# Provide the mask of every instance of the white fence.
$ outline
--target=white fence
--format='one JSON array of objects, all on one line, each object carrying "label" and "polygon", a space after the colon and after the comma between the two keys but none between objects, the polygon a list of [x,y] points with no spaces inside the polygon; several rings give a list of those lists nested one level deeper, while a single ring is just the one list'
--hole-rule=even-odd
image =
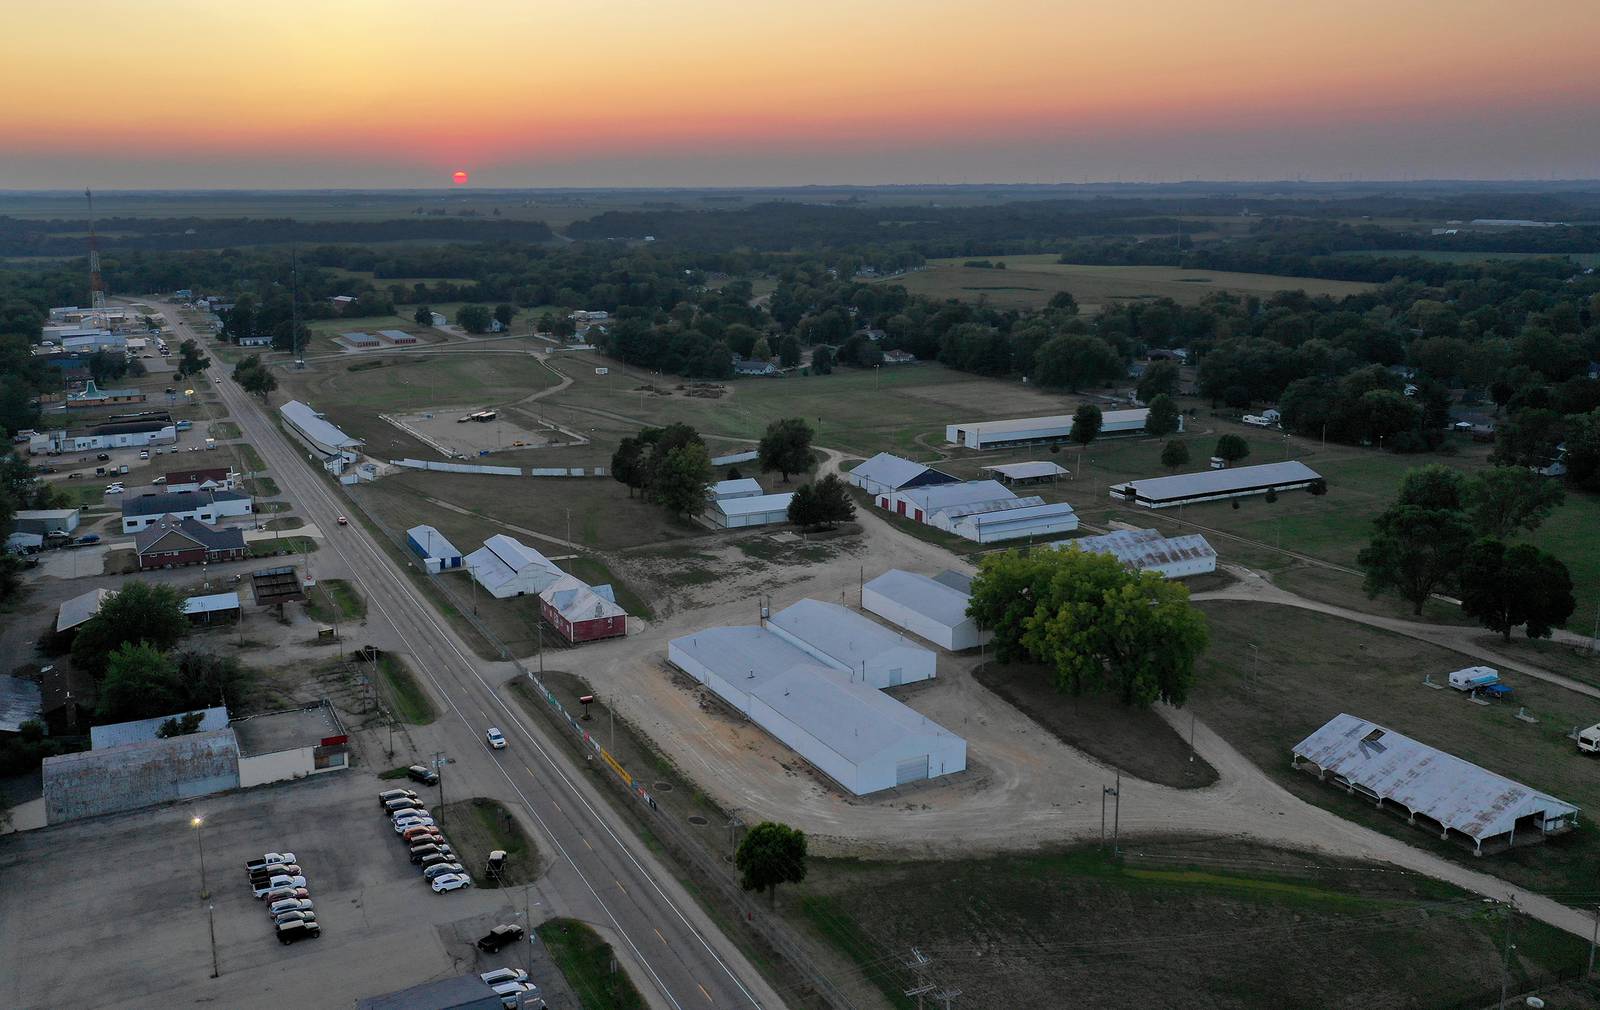
[{"label": "white fence", "polygon": [[[512,467],[427,461],[407,458],[391,460],[391,464],[399,467],[439,472],[482,474],[508,476],[524,476],[522,468]],[[602,466],[585,468],[581,467],[565,468],[531,468],[525,472],[529,477],[584,477],[588,476],[603,477],[608,475],[608,469]]]}]

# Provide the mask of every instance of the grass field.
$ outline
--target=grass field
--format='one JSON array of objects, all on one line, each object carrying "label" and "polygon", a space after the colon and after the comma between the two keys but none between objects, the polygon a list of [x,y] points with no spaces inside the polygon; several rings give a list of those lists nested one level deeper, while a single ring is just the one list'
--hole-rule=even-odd
[{"label": "grass field", "polygon": [[305,554],[318,550],[320,545],[314,538],[300,536],[293,536],[253,541],[247,544],[248,557],[257,558],[270,557],[285,554]]},{"label": "grass field", "polygon": [[[1487,707],[1471,704],[1459,692],[1423,687],[1424,674],[1438,681],[1468,662],[1454,652],[1336,618],[1295,609],[1236,602],[1200,602],[1212,635],[1191,703],[1201,719],[1284,786],[1304,799],[1417,846],[1547,893],[1593,892],[1593,868],[1600,855],[1600,827],[1581,821],[1578,830],[1545,843],[1482,859],[1289,767],[1290,748],[1335,715],[1348,711],[1590,810],[1600,807],[1600,784],[1593,761],[1580,755],[1566,734],[1571,727],[1600,721],[1600,702],[1523,676],[1508,675],[1516,693],[1513,701]],[[1540,721],[1531,725],[1514,718],[1520,706]]]},{"label": "grass field", "polygon": [[575,919],[555,918],[540,924],[535,930],[570,986],[578,996],[583,1010],[644,1010],[647,1004],[627,975],[619,968],[612,970],[616,962],[612,949],[591,927]]},{"label": "grass field", "polygon": [[[984,1007],[1209,1008],[1270,1007],[1443,1007],[1492,1005],[1500,991],[1500,948],[1507,923],[1502,910],[1427,879],[1252,845],[1172,842],[1134,843],[1119,863],[1090,848],[958,861],[916,862],[812,860],[806,882],[778,899],[847,965],[833,974],[848,990],[875,989],[880,1000],[903,1010],[915,1008],[916,973],[904,967],[913,946],[932,959],[930,977]],[[1511,924],[1516,943],[1511,991],[1525,992],[1529,976],[1582,969],[1587,943],[1519,916]],[[1592,997],[1573,987],[1549,1006],[1593,1007]]]},{"label": "grass field", "polygon": [[307,596],[305,608],[309,616],[323,624],[332,624],[336,621],[347,622],[365,617],[366,606],[359,593],[348,581],[340,579],[319,580],[317,585]]},{"label": "grass field", "polygon": [[[475,886],[492,888],[519,886],[537,880],[541,870],[538,850],[509,811],[498,801],[475,797],[468,800],[448,802],[441,808],[442,816],[437,820],[463,866],[472,877]],[[489,853],[499,850],[507,854],[498,877],[487,873]]]},{"label": "grass field", "polygon": [[378,665],[384,689],[399,720],[414,725],[427,725],[438,717],[436,708],[407,665],[400,657],[388,653],[379,658]]},{"label": "grass field", "polygon": [[1068,290],[1087,311],[1122,302],[1170,298],[1181,304],[1197,304],[1206,294],[1217,291],[1263,296],[1282,290],[1303,290],[1310,294],[1340,297],[1369,290],[1372,284],[1286,276],[1148,266],[1108,266],[1058,263],[1052,254],[993,257],[1007,265],[1004,270],[962,266],[971,257],[931,260],[926,268],[879,282],[902,285],[911,293],[937,299],[983,300],[997,308],[1041,309],[1055,293]]}]

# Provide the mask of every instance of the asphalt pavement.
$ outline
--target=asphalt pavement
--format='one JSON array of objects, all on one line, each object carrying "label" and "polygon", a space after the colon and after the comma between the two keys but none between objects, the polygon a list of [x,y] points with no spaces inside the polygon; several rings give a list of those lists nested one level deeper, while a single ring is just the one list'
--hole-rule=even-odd
[{"label": "asphalt pavement", "polygon": [[[508,704],[494,687],[514,674],[510,665],[480,661],[358,523],[339,527],[336,517],[350,508],[313,468],[303,448],[288,441],[263,403],[242,391],[218,366],[211,377],[245,440],[254,446],[298,513],[327,532],[322,549],[335,552],[369,604],[369,624],[386,623],[441,707],[442,716],[433,729],[451,763],[446,767],[447,789],[456,799],[468,794],[498,798],[528,813],[537,838],[555,859],[543,884],[565,913],[589,922],[607,936],[651,1005],[676,1009],[696,1007],[782,1007],[782,1000],[617,816],[545,731]],[[507,750],[490,751],[482,736],[488,726],[499,726],[512,741]],[[171,314],[182,338],[194,336]]]}]

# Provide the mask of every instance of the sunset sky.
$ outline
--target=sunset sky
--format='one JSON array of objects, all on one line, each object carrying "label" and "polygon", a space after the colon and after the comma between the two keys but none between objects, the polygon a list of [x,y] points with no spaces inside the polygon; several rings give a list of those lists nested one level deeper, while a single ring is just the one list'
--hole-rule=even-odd
[{"label": "sunset sky", "polygon": [[471,172],[471,186],[746,185],[1319,178],[1600,178],[1600,3],[1595,0],[1263,0],[1100,2],[1085,0],[806,0],[639,0],[284,0],[240,5],[198,0],[84,0],[61,4],[7,2],[5,59],[0,69],[0,188],[446,187],[456,168]]}]

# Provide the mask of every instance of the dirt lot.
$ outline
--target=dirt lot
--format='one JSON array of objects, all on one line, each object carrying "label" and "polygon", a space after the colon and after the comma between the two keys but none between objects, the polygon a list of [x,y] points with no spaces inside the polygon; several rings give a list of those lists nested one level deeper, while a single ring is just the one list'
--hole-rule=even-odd
[{"label": "dirt lot", "polygon": [[[1133,848],[1119,866],[1093,848],[964,861],[924,862],[813,861],[805,884],[780,890],[779,905],[854,964],[860,976],[840,975],[859,989],[872,987],[886,1006],[915,1007],[903,994],[917,979],[904,965],[913,946],[933,960],[928,974],[941,986],[960,989],[969,1005],[1041,1008],[1069,1005],[1111,1008],[1382,1007],[1432,1008],[1491,1005],[1498,996],[1505,921],[1497,907],[1415,875],[1249,845],[1167,842]],[[1593,989],[1544,987],[1549,972],[1581,970],[1588,948],[1583,941],[1520,918],[1513,925],[1516,948],[1512,993],[1541,989],[1552,1007],[1595,1007]]]},{"label": "dirt lot", "polygon": [[500,410],[494,420],[485,422],[463,421],[467,415],[487,407],[461,408],[438,407],[426,411],[387,415],[392,424],[452,457],[472,458],[484,453],[496,453],[525,448],[544,448],[554,445],[571,444],[577,440],[551,426],[525,423],[522,414]]}]

